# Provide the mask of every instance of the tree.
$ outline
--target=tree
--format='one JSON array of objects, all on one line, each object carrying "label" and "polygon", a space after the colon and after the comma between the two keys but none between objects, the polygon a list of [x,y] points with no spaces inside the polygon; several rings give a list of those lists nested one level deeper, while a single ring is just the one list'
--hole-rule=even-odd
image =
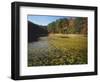
[{"label": "tree", "polygon": [[59,19],[55,21],[51,22],[53,23],[48,24],[48,31],[53,33],[57,33],[68,34],[80,34],[78,33],[83,34],[87,34],[87,18],[85,17],[70,17],[69,19],[65,18]]}]

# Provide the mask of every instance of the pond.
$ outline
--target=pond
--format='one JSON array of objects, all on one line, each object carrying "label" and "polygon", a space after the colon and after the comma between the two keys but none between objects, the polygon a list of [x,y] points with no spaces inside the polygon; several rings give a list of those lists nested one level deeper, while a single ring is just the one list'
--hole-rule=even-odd
[{"label": "pond", "polygon": [[48,36],[44,36],[46,37],[40,37],[38,41],[32,42],[28,44],[29,48],[32,48],[30,49],[35,48],[48,48],[49,47],[48,40]]}]

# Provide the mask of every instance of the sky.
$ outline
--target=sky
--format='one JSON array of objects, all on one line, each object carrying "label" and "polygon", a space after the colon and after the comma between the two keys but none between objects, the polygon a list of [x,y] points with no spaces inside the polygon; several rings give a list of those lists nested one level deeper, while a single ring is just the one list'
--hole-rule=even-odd
[{"label": "sky", "polygon": [[52,22],[58,20],[56,19],[65,18],[69,18],[66,16],[67,17],[63,16],[49,16],[37,15],[28,15],[28,21],[30,21],[36,24],[41,25],[45,25],[43,26],[47,25]]}]

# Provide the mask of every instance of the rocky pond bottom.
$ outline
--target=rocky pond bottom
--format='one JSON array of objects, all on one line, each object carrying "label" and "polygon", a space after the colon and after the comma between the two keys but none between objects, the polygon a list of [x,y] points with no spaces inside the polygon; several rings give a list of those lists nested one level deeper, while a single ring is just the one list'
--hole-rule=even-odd
[{"label": "rocky pond bottom", "polygon": [[28,43],[28,65],[29,67],[34,66],[44,66],[59,65],[68,65],[81,64],[85,64],[89,63],[86,61],[88,61],[87,54],[87,36],[81,35],[77,35],[73,34],[75,35],[53,35],[42,37],[40,37],[38,41],[34,42]]}]

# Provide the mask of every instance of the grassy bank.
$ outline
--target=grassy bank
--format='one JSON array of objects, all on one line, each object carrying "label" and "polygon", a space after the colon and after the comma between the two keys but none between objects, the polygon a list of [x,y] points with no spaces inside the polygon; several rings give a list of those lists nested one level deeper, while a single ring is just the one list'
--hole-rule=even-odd
[{"label": "grassy bank", "polygon": [[[48,42],[49,46],[47,49],[40,48],[40,49],[35,48],[31,50],[30,51],[30,47],[28,50],[28,66],[38,66],[53,65],[68,65],[72,64],[70,65],[77,64],[87,64],[87,37],[83,35],[75,34],[50,34],[48,38]],[[31,46],[27,46],[29,47]]]}]

